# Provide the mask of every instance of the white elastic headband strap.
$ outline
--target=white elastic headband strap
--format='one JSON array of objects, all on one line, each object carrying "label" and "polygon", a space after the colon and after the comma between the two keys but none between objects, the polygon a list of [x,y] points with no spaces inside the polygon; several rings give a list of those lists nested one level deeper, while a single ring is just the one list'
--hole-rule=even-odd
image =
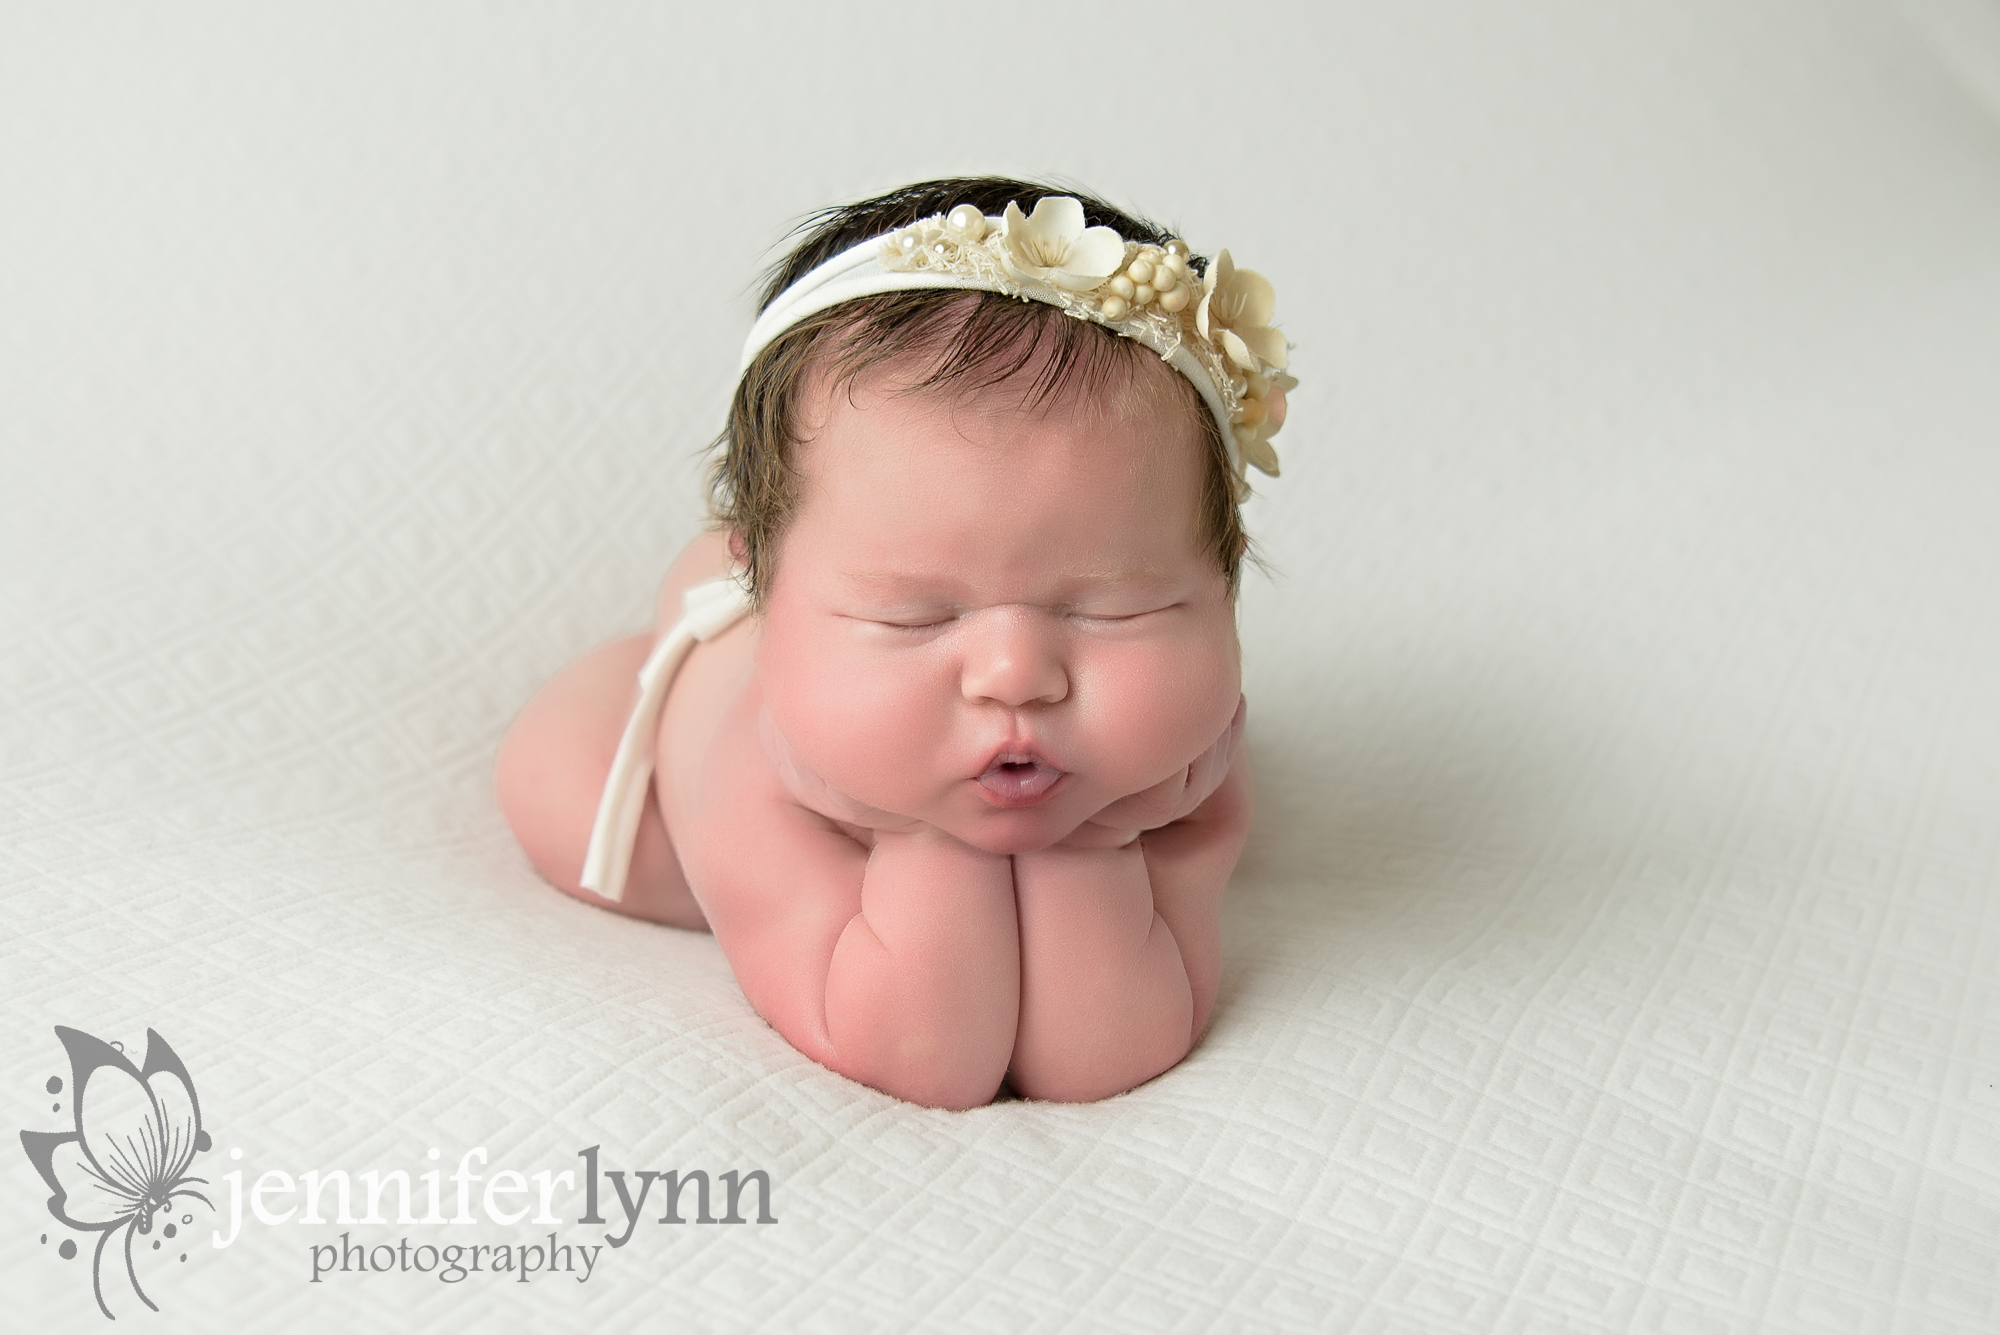
[{"label": "white elastic headband strap", "polygon": [[[930,271],[895,271],[881,263],[883,237],[875,237],[845,250],[813,269],[774,298],[753,324],[741,354],[739,376],[761,352],[784,332],[809,317],[850,300],[889,292],[920,290],[971,290],[1003,292],[1000,286],[971,275]],[[1229,406],[1205,367],[1183,344],[1163,353],[1163,358],[1194,385],[1214,417],[1222,438],[1234,456],[1237,452]],[[1061,306],[1054,294],[1046,296],[1032,289],[1004,292]],[[989,223],[998,228],[1001,219],[989,218]]]}]

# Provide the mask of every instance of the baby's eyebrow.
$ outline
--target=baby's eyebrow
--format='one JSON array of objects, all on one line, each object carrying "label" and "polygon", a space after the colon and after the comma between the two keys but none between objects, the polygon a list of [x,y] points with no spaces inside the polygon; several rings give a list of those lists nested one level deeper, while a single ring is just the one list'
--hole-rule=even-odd
[{"label": "baby's eyebrow", "polygon": [[[882,570],[853,570],[840,572],[840,579],[854,589],[874,595],[888,593],[907,598],[924,598],[948,601],[965,601],[977,594],[973,586],[962,577],[941,572]],[[1170,573],[1147,565],[1107,570],[1061,572],[1047,593],[1058,598],[1102,588],[1161,588],[1173,582]]]},{"label": "baby's eyebrow", "polygon": [[1075,610],[1100,606],[1100,600],[1159,600],[1176,597],[1180,586],[1168,571],[1145,568],[1119,570],[1069,570],[1016,585],[982,586],[955,574],[893,570],[854,570],[840,573],[840,582],[857,606],[915,614],[935,610],[961,610],[994,604],[1017,604],[1053,610]]}]

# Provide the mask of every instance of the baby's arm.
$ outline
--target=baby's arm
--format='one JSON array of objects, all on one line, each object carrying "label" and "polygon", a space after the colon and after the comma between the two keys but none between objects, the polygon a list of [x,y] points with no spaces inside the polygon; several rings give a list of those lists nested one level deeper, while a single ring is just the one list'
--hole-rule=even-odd
[{"label": "baby's arm", "polygon": [[704,818],[684,847],[690,875],[736,976],[751,1004],[795,1047],[824,1066],[903,1099],[931,1106],[965,1108],[987,1103],[998,1089],[1014,1047],[1020,995],[1020,950],[1010,863],[928,829],[876,832],[870,849],[789,799],[758,747],[733,748],[704,785]]},{"label": "baby's arm", "polygon": [[1014,858],[1022,959],[1020,1024],[1010,1067],[1015,1085],[1025,1096],[1070,1101],[1091,1101],[1131,1088],[1174,1065],[1189,1051],[1209,1016],[1219,975],[1219,900],[1247,833],[1250,811],[1247,755],[1238,748],[1221,783],[1191,814],[1117,847],[1077,846],[1089,838]]}]

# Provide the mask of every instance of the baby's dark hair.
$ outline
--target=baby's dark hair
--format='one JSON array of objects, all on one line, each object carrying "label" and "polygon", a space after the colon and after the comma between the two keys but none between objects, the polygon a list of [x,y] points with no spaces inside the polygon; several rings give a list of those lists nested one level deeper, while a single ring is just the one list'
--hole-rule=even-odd
[{"label": "baby's dark hair", "polygon": [[[752,600],[760,605],[774,572],[777,550],[797,506],[801,476],[796,461],[799,403],[816,371],[829,370],[835,387],[914,349],[931,352],[930,369],[907,390],[983,389],[1035,366],[1029,401],[1036,405],[1072,392],[1093,396],[1119,384],[1151,350],[1091,322],[1071,317],[1055,306],[986,292],[918,290],[859,297],[803,319],[765,347],[742,374],[710,470],[711,517],[739,540]],[[991,217],[1015,202],[1027,213],[1045,196],[1078,198],[1088,226],[1108,226],[1128,240],[1164,246],[1172,235],[1079,190],[998,177],[929,180],[856,203],[828,208],[806,220],[794,233],[799,242],[766,275],[758,310],[815,267],[857,244],[969,202]],[[1242,525],[1229,450],[1207,406],[1185,376],[1173,375],[1206,456],[1198,508],[1199,540],[1216,561],[1233,595],[1248,542]],[[1192,255],[1189,266],[1200,276],[1206,262]]]}]

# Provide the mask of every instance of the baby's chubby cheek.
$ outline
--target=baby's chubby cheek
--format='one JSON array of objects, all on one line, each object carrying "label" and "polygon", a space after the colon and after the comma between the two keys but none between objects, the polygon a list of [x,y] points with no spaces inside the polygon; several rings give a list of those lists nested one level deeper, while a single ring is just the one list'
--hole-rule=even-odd
[{"label": "baby's chubby cheek", "polygon": [[[915,650],[880,644],[884,632],[793,605],[773,597],[759,639],[759,674],[764,706],[791,762],[838,795],[868,808],[923,820],[992,852],[1026,852],[1061,840],[1105,806],[1167,780],[1211,748],[1231,724],[1240,696],[1240,661],[1232,613],[1225,599],[1215,609],[1185,611],[1147,634],[1073,634],[1063,655],[1068,690],[1061,700],[1010,710],[968,696],[961,688],[966,668],[944,642]],[[1024,738],[1066,774],[1046,803],[1001,810],[981,799],[976,779],[995,749],[1011,737]]]},{"label": "baby's chubby cheek", "polygon": [[844,796],[871,807],[903,815],[919,815],[945,776],[938,774],[939,753],[950,732],[949,708],[940,708],[941,683],[928,680],[921,661],[869,653],[858,642],[868,633],[850,623],[785,608],[774,598],[759,637],[758,674],[765,710],[785,741],[792,760]]},{"label": "baby's chubby cheek", "polygon": [[1240,657],[1232,618],[1226,616],[1167,643],[1135,646],[1105,645],[1079,652],[1073,678],[1077,696],[1067,730],[1075,737],[1078,777],[1086,781],[1094,808],[1156,785],[1206,751],[1231,724],[1241,694]]}]

